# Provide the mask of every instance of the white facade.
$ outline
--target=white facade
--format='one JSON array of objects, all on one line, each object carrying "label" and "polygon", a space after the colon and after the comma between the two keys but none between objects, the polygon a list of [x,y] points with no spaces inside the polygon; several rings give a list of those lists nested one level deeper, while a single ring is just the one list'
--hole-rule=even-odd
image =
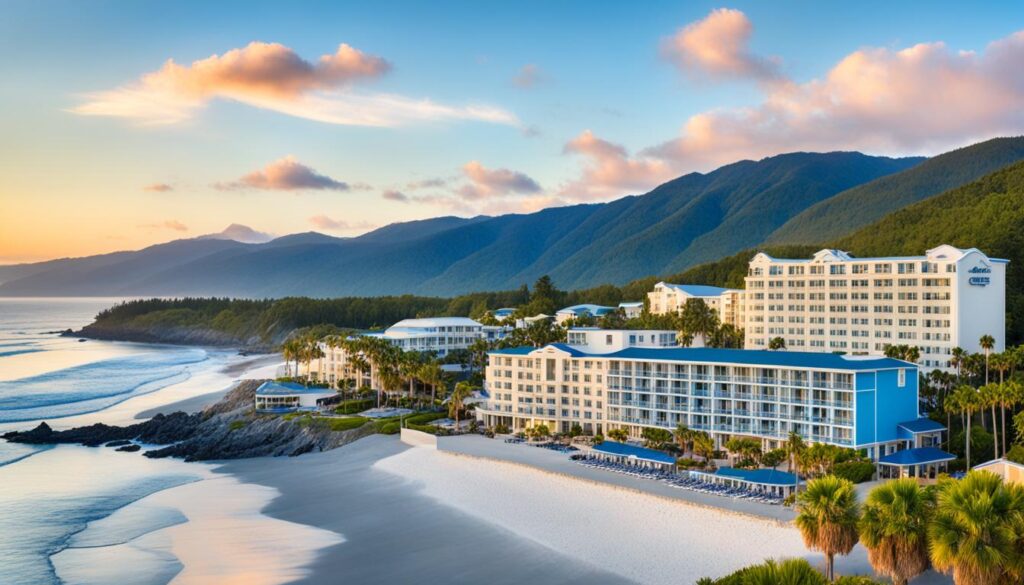
[{"label": "white facade", "polygon": [[750,262],[745,283],[744,324],[747,349],[765,349],[772,338],[782,337],[790,350],[882,355],[887,345],[908,345],[920,348],[920,365],[930,369],[948,369],[952,348],[959,347],[971,352],[980,352],[979,337],[988,334],[996,340],[994,351],[1002,351],[1005,343],[1005,308],[1006,260],[990,258],[978,250],[943,245],[927,251],[924,256],[904,257],[856,258],[840,250],[821,250],[810,259],[777,259],[760,252]]},{"label": "white facade", "polygon": [[503,330],[501,327],[488,328],[485,333],[485,327],[473,319],[462,317],[440,317],[432,318],[405,319],[396,323],[381,333],[367,334],[384,339],[395,345],[404,351],[434,352],[443,357],[453,350],[466,349],[475,341],[482,338],[498,338]]},{"label": "white facade", "polygon": [[633,319],[641,316],[643,309],[643,302],[620,302],[618,308],[622,310],[626,319]]},{"label": "white facade", "polygon": [[595,327],[571,328],[567,333],[567,344],[591,354],[602,354],[614,352],[631,347],[645,347],[649,348],[672,347],[678,345],[676,331],[652,330],[608,330]]},{"label": "white facade", "polygon": [[648,294],[650,313],[656,315],[675,313],[681,311],[688,300],[693,299],[700,299],[709,307],[717,312],[721,323],[741,327],[743,322],[743,291],[704,285],[689,285],[658,282]]}]

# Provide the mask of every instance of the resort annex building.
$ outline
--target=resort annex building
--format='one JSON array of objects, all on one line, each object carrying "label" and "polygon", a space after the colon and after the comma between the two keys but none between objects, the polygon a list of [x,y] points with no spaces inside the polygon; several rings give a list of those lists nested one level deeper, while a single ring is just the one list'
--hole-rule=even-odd
[{"label": "resort annex building", "polygon": [[882,355],[887,345],[911,345],[920,348],[920,364],[930,369],[948,369],[952,348],[959,347],[971,352],[980,352],[979,338],[987,334],[995,338],[994,352],[1002,351],[1005,343],[1005,285],[1006,260],[990,258],[977,249],[960,249],[947,244],[928,250],[924,256],[868,258],[856,258],[840,250],[823,249],[809,259],[778,259],[761,252],[750,261],[745,284],[745,346],[749,349],[765,349],[772,338],[782,337],[788,350]]},{"label": "resort annex building", "polygon": [[632,438],[639,438],[644,427],[675,429],[680,424],[708,432],[719,447],[735,436],[760,438],[766,448],[776,448],[794,431],[809,441],[865,449],[872,459],[934,443],[942,429],[928,428],[926,438],[900,430],[918,425],[918,367],[914,364],[889,358],[805,352],[671,347],[665,332],[588,330],[570,330],[570,343],[534,348],[512,348],[490,352],[486,375],[487,402],[477,406],[477,415],[486,426],[504,424],[516,432],[543,423],[556,432],[567,432],[577,423],[587,432],[603,434],[614,428],[626,429]]},{"label": "resort annex building", "polygon": [[648,294],[649,308],[650,313],[655,315],[675,313],[682,310],[687,301],[694,299],[700,299],[718,314],[720,322],[742,328],[744,323],[743,306],[743,291],[705,285],[673,284],[659,281]]}]

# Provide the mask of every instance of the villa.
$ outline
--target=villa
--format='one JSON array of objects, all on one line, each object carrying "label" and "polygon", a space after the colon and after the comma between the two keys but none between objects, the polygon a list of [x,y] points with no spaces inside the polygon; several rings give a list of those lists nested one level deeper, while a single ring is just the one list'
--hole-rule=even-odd
[{"label": "villa", "polygon": [[597,318],[604,316],[615,311],[617,308],[592,304],[580,304],[564,308],[556,312],[555,317],[556,323],[562,324],[569,320],[587,316]]},{"label": "villa", "polygon": [[634,302],[623,302],[619,303],[618,308],[623,312],[626,319],[632,319],[640,317],[642,313],[644,304],[641,300]]},{"label": "villa", "polygon": [[673,284],[659,281],[648,295],[650,313],[656,315],[676,313],[682,310],[687,301],[694,299],[700,299],[718,314],[720,322],[743,328],[743,291],[712,286],[681,284]]},{"label": "villa", "polygon": [[487,426],[503,424],[516,432],[543,423],[556,432],[567,432],[577,423],[588,433],[605,434],[614,428],[625,429],[632,438],[639,439],[644,428],[675,429],[679,424],[709,433],[719,449],[732,437],[750,437],[760,440],[765,450],[780,447],[792,431],[809,441],[864,450],[873,461],[904,450],[919,456],[907,461],[892,461],[900,474],[925,474],[935,458],[940,437],[945,428],[938,424],[918,418],[918,365],[881,356],[851,356],[824,353],[675,347],[673,331],[615,331],[585,328],[570,330],[568,343],[494,350],[489,355],[485,385],[490,399],[477,407],[477,417]]},{"label": "villa", "polygon": [[327,399],[337,396],[336,391],[330,389],[307,387],[297,383],[268,381],[260,385],[255,392],[255,410],[259,413],[279,413],[292,412],[300,410],[315,410]]}]

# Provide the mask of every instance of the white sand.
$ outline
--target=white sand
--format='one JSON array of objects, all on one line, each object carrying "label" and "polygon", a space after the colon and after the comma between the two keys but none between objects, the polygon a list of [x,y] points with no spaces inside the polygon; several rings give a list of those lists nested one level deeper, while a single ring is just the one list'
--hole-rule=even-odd
[{"label": "white sand", "polygon": [[422,482],[425,493],[443,504],[491,521],[519,535],[603,569],[642,583],[665,583],[668,578],[679,583],[691,583],[704,576],[719,576],[763,559],[807,555],[798,532],[777,522],[722,512],[590,482],[579,481],[509,463],[466,458],[419,447],[377,462],[374,468]]},{"label": "white sand", "polygon": [[[323,548],[343,542],[343,537],[334,532],[265,516],[259,512],[279,495],[277,489],[241,482],[232,476],[212,474],[204,464],[206,479],[155,493],[119,510],[107,518],[94,522],[71,541],[71,547],[51,557],[60,576],[82,585],[117,583],[125,585],[167,583],[178,585],[208,585],[219,584],[276,585],[292,582],[311,574],[306,568]],[[134,565],[136,572],[125,572]]]}]

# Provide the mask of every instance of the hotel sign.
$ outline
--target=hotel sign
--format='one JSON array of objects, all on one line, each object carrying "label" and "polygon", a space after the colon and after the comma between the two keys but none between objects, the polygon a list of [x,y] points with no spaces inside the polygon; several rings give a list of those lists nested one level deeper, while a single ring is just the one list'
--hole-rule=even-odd
[{"label": "hotel sign", "polygon": [[990,275],[992,271],[989,266],[982,264],[983,265],[976,266],[968,270],[968,272],[971,276],[967,279],[969,284],[975,286],[988,286],[990,283]]}]

